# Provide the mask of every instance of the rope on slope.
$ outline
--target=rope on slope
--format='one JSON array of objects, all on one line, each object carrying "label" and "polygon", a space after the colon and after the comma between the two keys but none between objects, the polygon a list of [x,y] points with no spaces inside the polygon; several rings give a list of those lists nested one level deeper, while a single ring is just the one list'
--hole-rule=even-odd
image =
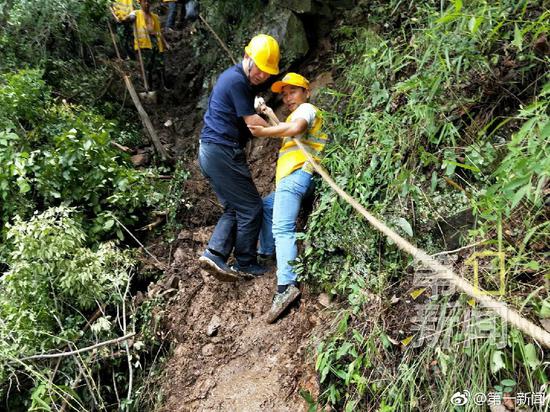
[{"label": "rope on slope", "polygon": [[[440,263],[421,249],[413,245],[371,214],[354,198],[337,185],[330,175],[312,156],[298,138],[292,138],[296,144],[300,148],[316,171],[331,188],[365,218],[372,226],[394,242],[400,249],[409,254],[415,259],[434,271],[434,277],[449,281],[463,292],[479,301],[481,305],[493,311],[505,321],[523,332],[547,348],[550,348],[550,333],[523,317],[516,311],[508,307],[503,303],[487,295],[483,294],[469,282],[457,274],[450,268]],[[267,113],[271,123],[276,125],[280,122],[273,113]]]}]

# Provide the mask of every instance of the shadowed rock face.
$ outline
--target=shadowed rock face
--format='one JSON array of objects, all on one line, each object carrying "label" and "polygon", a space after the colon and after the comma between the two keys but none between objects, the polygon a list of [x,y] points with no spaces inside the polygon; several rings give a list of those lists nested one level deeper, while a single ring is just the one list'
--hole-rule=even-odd
[{"label": "shadowed rock face", "polygon": [[312,0],[282,0],[279,2],[280,6],[285,7],[297,13],[312,13],[316,10]]},{"label": "shadowed rock face", "polygon": [[304,57],[309,50],[309,46],[304,27],[302,21],[297,17],[295,13],[288,9],[282,8],[278,8],[267,15],[269,19],[265,25],[265,30],[279,41],[282,51],[282,58],[280,66],[281,71],[285,71],[292,63]]},{"label": "shadowed rock face", "polygon": [[277,2],[279,6],[287,8],[298,14],[306,13],[327,16],[333,15],[334,9],[347,9],[352,8],[355,4],[355,0],[281,0]]},{"label": "shadowed rock face", "polygon": [[285,7],[297,13],[305,13],[329,16],[329,15],[333,15],[333,9],[350,8],[354,6],[354,0],[281,0],[277,2],[279,6]]},{"label": "shadowed rock face", "polygon": [[[239,6],[238,2],[233,3],[234,7],[213,7],[203,6],[201,12],[211,27],[230,50],[233,58],[238,62],[242,58],[245,46],[253,35],[260,33],[270,34],[278,40],[281,50],[280,74],[296,67],[311,55],[311,51],[320,48],[318,41],[329,33],[337,19],[341,18],[344,9],[353,6],[354,0],[329,1],[309,0],[302,1],[292,0],[282,0],[280,1],[263,1],[254,3],[248,7]],[[175,72],[186,72],[191,73],[199,71],[206,75],[201,84],[189,76],[185,79],[168,69],[167,74],[173,78],[177,77],[184,80],[173,85],[179,92],[174,95],[182,101],[188,84],[199,95],[197,108],[206,109],[210,93],[219,73],[231,65],[231,61],[213,34],[200,25],[188,24],[185,30],[187,34],[172,33],[168,41],[175,40],[174,48],[185,37],[189,35],[194,36],[198,28],[202,27],[202,45],[209,43],[210,47],[203,47],[198,55],[196,51],[185,53],[189,56],[174,68]],[[259,91],[267,90],[274,77],[260,87]],[[228,64],[219,64],[223,61]]]},{"label": "shadowed rock face", "polygon": [[270,2],[269,6],[264,9],[261,26],[262,30],[273,35],[280,43],[282,51],[281,71],[285,71],[292,65],[304,58],[311,48],[315,46],[309,43],[311,39],[329,31],[335,19],[341,14],[342,9],[354,7],[354,0],[340,0],[336,1],[324,0],[282,0]]}]

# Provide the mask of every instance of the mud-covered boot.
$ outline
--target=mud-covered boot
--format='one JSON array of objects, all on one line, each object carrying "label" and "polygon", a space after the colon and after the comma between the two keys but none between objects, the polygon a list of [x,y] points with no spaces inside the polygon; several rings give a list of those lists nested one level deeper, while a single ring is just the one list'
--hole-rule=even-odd
[{"label": "mud-covered boot", "polygon": [[295,301],[300,295],[300,291],[296,285],[290,284],[284,292],[275,294],[271,308],[267,315],[266,320],[267,323],[273,323],[289,305]]},{"label": "mud-covered boot", "polygon": [[237,263],[229,268],[246,279],[253,279],[261,276],[267,272],[269,269],[257,263],[252,262],[246,265],[242,265]]},{"label": "mud-covered boot", "polygon": [[199,259],[200,266],[208,272],[217,279],[224,282],[234,282],[239,280],[242,278],[239,274],[234,272],[226,263],[224,258],[215,254],[211,252],[207,249]]}]

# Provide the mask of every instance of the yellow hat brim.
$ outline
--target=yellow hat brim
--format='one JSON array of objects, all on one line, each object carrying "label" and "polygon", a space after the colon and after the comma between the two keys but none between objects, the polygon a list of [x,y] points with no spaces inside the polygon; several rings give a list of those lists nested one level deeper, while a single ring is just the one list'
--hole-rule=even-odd
[{"label": "yellow hat brim", "polygon": [[271,87],[271,91],[275,93],[281,93],[283,88],[284,87],[288,85],[304,88],[303,89],[309,90],[309,87],[304,86],[306,85],[295,84],[291,82],[278,81],[274,83],[273,83]]},{"label": "yellow hat brim", "polygon": [[278,67],[272,67],[267,65],[259,64],[255,62],[254,62],[257,67],[262,71],[271,75],[276,75],[280,72]]},{"label": "yellow hat brim", "polygon": [[273,83],[271,87],[271,91],[275,93],[281,93],[284,86],[288,85],[290,84],[282,81],[277,81]]},{"label": "yellow hat brim", "polygon": [[274,82],[272,86],[271,85],[271,90],[275,93],[281,93],[283,87],[289,85],[303,88],[304,89],[309,90],[310,87],[309,82],[306,78],[298,74],[294,73],[287,73],[280,81]]}]

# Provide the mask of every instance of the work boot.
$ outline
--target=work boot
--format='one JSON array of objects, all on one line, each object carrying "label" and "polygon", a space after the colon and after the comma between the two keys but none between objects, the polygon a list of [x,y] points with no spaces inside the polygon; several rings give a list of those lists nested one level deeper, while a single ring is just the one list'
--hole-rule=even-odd
[{"label": "work boot", "polygon": [[276,262],[276,258],[275,254],[260,254],[260,252],[257,256],[257,260],[259,265],[264,266],[267,268],[274,266],[275,266]]},{"label": "work boot", "polygon": [[300,296],[300,291],[296,285],[290,284],[284,292],[275,294],[271,308],[267,315],[266,320],[268,324],[275,322],[284,310]]},{"label": "work boot", "polygon": [[251,263],[247,265],[243,265],[236,263],[235,265],[231,266],[231,270],[235,272],[248,279],[252,279],[260,276],[267,272],[269,269],[256,263]]},{"label": "work boot", "polygon": [[224,258],[215,254],[211,252],[207,249],[199,259],[201,267],[217,279],[224,282],[234,282],[243,278],[239,274],[233,271],[226,263]]}]

